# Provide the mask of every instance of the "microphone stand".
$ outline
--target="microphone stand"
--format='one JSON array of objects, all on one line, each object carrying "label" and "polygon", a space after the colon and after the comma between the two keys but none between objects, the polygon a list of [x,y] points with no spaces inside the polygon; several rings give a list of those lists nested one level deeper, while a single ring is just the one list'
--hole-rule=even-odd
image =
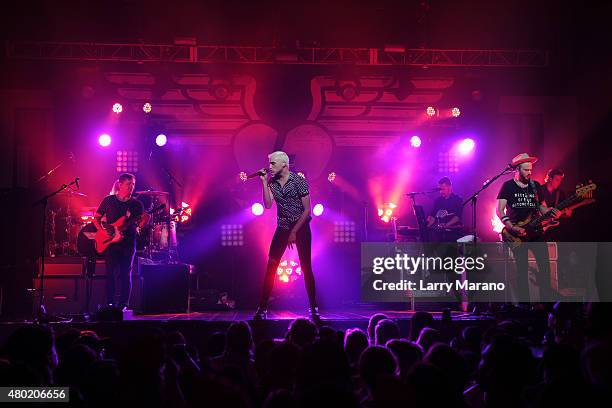
[{"label": "microphone stand", "polygon": [[462,205],[464,208],[468,203],[472,202],[472,216],[473,214],[472,223],[472,231],[474,235],[473,243],[476,244],[477,238],[477,203],[478,195],[492,184],[496,180],[503,175],[507,174],[513,170],[510,164],[499,173],[491,178],[487,180],[483,183],[482,187],[469,197]]},{"label": "microphone stand", "polygon": [[[513,171],[513,168],[511,164],[508,164],[502,171],[491,178],[487,179],[482,185],[483,186],[470,196],[462,205],[464,208],[468,203],[472,202],[472,224],[473,240],[472,244],[475,251],[476,248],[477,240],[477,203],[478,195],[487,188],[495,181],[500,177]],[[480,315],[480,309],[479,305],[476,305],[474,312],[461,315],[461,316],[472,315]],[[507,273],[505,270],[506,279],[507,281]]]},{"label": "microphone stand", "polygon": [[[32,204],[34,206],[42,205],[43,214],[42,227],[41,263],[40,278],[39,282],[40,288],[39,306],[37,311],[36,318],[38,322],[44,322],[48,321],[48,317],[46,310],[44,299],[44,279],[45,263],[46,241],[46,216],[48,203],[49,199],[72,186],[78,182],[78,177],[69,184],[62,184],[60,188],[53,192],[43,197]],[[52,171],[47,174],[52,173]]]}]

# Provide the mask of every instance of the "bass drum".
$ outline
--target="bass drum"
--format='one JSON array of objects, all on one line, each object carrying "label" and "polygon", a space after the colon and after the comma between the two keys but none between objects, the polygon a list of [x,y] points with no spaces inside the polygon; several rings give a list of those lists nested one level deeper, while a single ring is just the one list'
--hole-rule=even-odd
[{"label": "bass drum", "polygon": [[81,256],[88,257],[95,257],[97,254],[95,250],[95,239],[93,239],[97,230],[93,223],[87,223],[81,229],[78,234],[77,239],[77,248],[78,252]]}]

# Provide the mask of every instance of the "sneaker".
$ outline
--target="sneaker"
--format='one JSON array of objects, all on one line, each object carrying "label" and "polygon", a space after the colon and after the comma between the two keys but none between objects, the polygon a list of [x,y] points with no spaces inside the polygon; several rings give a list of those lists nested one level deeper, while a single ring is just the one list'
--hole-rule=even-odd
[{"label": "sneaker", "polygon": [[313,320],[320,320],[321,318],[320,314],[319,313],[319,308],[315,306],[316,307],[309,307],[308,311],[309,317]]},{"label": "sneaker", "polygon": [[262,306],[258,307],[253,317],[253,320],[266,320],[267,318],[268,311],[266,307],[260,307]]}]

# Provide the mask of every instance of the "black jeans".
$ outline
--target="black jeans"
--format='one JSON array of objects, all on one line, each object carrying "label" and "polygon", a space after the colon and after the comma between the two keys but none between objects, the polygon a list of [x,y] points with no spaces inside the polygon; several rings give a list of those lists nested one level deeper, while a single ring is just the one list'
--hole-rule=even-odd
[{"label": "black jeans", "polygon": [[[118,304],[124,306],[128,305],[131,288],[131,277],[132,265],[135,253],[135,240],[127,239],[116,244],[111,245],[105,252],[106,270],[106,291],[107,303]],[[119,282],[120,292],[119,301],[115,303],[116,290],[117,282]]]},{"label": "black jeans", "polygon": [[536,282],[539,288],[540,294],[540,298],[535,300],[541,302],[552,302],[552,290],[550,282],[551,277],[550,264],[547,243],[541,240],[531,242],[535,245],[528,245],[531,243],[526,243],[513,250],[516,265],[517,279],[518,300],[522,302],[527,301],[529,297],[528,268],[528,246],[530,246],[538,267],[538,272],[536,275]]},{"label": "black jeans", "polygon": [[[310,305],[312,307],[317,306],[315,292],[315,281],[312,269],[311,252],[311,245],[312,237],[309,222],[307,222],[296,232],[296,247],[298,252],[300,264]],[[277,228],[274,235],[270,246],[269,255],[260,303],[260,307],[267,308],[267,304],[274,285],[277,269],[283,254],[287,246],[290,230],[286,230]]]}]

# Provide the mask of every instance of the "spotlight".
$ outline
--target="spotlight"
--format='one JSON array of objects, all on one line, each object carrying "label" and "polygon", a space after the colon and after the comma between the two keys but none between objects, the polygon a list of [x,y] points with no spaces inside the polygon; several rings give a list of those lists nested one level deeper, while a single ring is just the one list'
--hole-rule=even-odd
[{"label": "spotlight", "polygon": [[111,139],[110,135],[106,134],[102,134],[101,136],[100,134],[98,141],[101,147],[108,147],[111,143]]},{"label": "spotlight", "polygon": [[143,111],[146,113],[150,113],[152,109],[152,105],[148,102],[143,105]]},{"label": "spotlight", "polygon": [[123,107],[122,106],[120,103],[114,103],[112,107],[112,111],[117,114],[119,114],[123,111]]},{"label": "spotlight", "polygon": [[329,182],[333,182],[334,181],[336,177],[336,173],[334,172],[330,172],[328,175],[328,180]]},{"label": "spotlight", "polygon": [[260,203],[255,203],[251,206],[251,210],[252,212],[255,216],[259,216],[263,214],[264,210],[264,208],[262,204]]},{"label": "spotlight", "polygon": [[298,262],[297,262],[292,259],[283,259],[279,264],[277,271],[277,276],[279,281],[283,283],[288,283],[296,281],[302,274],[301,268]]},{"label": "spotlight", "polygon": [[137,173],[139,166],[139,159],[137,151],[121,150],[116,152],[116,168],[117,172],[122,172]]},{"label": "spotlight", "polygon": [[321,216],[324,211],[324,207],[323,205],[319,203],[320,204],[316,204],[313,209],[313,214],[316,216]]},{"label": "spotlight", "polygon": [[352,243],[356,242],[356,238],[355,231],[356,229],[354,221],[334,221],[334,243]]},{"label": "spotlight", "polygon": [[244,230],[242,224],[222,224],[221,227],[221,246],[244,246]]},{"label": "spotlight", "polygon": [[239,173],[239,177],[242,182],[243,180],[243,182],[247,180],[247,176],[246,172],[243,171]]},{"label": "spotlight", "polygon": [[306,178],[304,173],[302,172],[298,172],[297,175],[305,179]]},{"label": "spotlight", "polygon": [[453,107],[451,111],[451,115],[454,117],[459,117],[461,113],[459,108],[457,107]]},{"label": "spotlight", "polygon": [[178,219],[181,223],[185,223],[189,221],[193,215],[192,208],[189,204],[183,201],[182,203],[181,201],[181,209],[178,215]]},{"label": "spotlight", "polygon": [[470,138],[466,138],[461,141],[458,147],[459,154],[466,155],[473,151],[475,144],[474,140]]},{"label": "spotlight", "polygon": [[417,148],[421,146],[422,142],[420,137],[415,135],[416,136],[412,136],[410,140],[410,143],[412,147]]},{"label": "spotlight", "polygon": [[161,147],[167,144],[167,136],[164,134],[158,134],[155,140],[157,146]]},{"label": "spotlight", "polygon": [[382,208],[378,208],[377,214],[381,221],[385,223],[387,223],[396,218],[392,216],[394,211],[397,207],[397,205],[393,203],[385,203]]},{"label": "spotlight", "polygon": [[436,109],[434,107],[430,106],[426,108],[426,114],[430,117],[432,117],[436,115]]}]

